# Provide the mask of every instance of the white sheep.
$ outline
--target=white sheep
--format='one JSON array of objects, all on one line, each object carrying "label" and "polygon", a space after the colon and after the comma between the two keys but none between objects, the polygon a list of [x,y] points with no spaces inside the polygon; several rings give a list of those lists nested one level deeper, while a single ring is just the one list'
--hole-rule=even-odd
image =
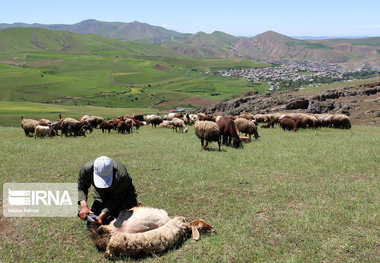
[{"label": "white sheep", "polygon": [[171,219],[165,210],[148,207],[136,207],[129,210],[125,210],[121,211],[117,219],[113,221],[108,225],[104,225],[99,227],[92,225],[92,237],[97,248],[102,250],[106,249],[104,256],[107,258],[112,258],[124,255],[135,256],[143,252],[150,254],[160,253],[172,247],[181,240],[187,238],[189,232],[192,231],[194,240],[199,240],[199,232],[211,233],[217,231],[213,227],[202,220],[197,220],[189,222],[183,217],[177,216]]},{"label": "white sheep", "polygon": [[46,135],[48,135],[51,139],[52,135],[51,137],[52,127],[50,126],[46,126],[38,125],[35,127],[34,138],[35,136],[35,140],[37,136],[42,137]]}]

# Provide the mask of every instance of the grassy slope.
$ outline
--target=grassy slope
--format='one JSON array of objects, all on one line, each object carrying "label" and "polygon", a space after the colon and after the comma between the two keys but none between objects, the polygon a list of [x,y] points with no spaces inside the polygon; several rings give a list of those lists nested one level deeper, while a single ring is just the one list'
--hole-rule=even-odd
[{"label": "grassy slope", "polygon": [[114,55],[135,55],[158,56],[181,56],[174,51],[156,45],[142,44],[126,41],[121,41],[109,38],[89,34],[85,35],[81,34],[77,34],[65,31],[58,31],[35,28],[10,28],[0,30],[0,41],[1,58],[8,57],[13,54],[21,54],[24,52],[37,51],[41,51],[53,53],[83,54]]},{"label": "grassy slope", "polygon": [[[234,79],[226,80],[218,76],[206,75],[201,72],[213,70],[223,67],[259,67],[265,65],[253,63],[245,59],[236,58],[216,59],[197,59],[177,57],[178,53],[159,46],[120,41],[92,35],[83,35],[70,33],[62,31],[53,31],[42,29],[21,28],[0,30],[0,36],[3,40],[0,44],[0,60],[10,65],[0,64],[0,101],[22,101],[67,103],[77,105],[90,105],[120,107],[146,107],[169,101],[174,105],[179,101],[189,97],[204,97],[215,102],[253,90],[244,79]],[[157,64],[161,64],[169,68],[169,72],[152,68]],[[261,91],[266,86],[254,88]]]},{"label": "grassy slope", "polygon": [[[302,130],[296,133],[283,132],[280,128],[260,130],[261,139],[240,149],[223,148],[222,152],[213,151],[218,147],[214,142],[210,146],[211,150],[199,152],[200,142],[191,128],[188,134],[174,133],[170,130],[144,127],[140,131],[129,135],[103,134],[98,130],[86,138],[72,138],[34,139],[25,137],[21,128],[0,128],[1,172],[0,182],[75,182],[81,165],[101,155],[107,155],[125,163],[137,189],[140,201],[145,205],[162,208],[168,211],[169,215],[181,215],[191,219],[202,218],[217,227],[218,235],[203,238],[198,242],[186,241],[183,246],[159,257],[146,257],[143,262],[174,262],[178,261],[217,262],[320,262],[326,261],[343,262],[374,262],[379,260],[377,243],[379,239],[379,197],[378,193],[380,152],[378,146],[380,132],[378,128],[368,127],[354,127],[350,130]],[[1,229],[0,258],[6,262],[40,262],[44,261],[67,262],[106,262],[92,244],[89,236],[78,218],[0,218]]]}]

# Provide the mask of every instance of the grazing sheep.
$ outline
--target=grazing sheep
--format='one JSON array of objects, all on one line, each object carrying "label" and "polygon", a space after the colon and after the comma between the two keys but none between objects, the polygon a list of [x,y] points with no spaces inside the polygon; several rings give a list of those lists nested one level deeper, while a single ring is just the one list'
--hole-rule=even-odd
[{"label": "grazing sheep", "polygon": [[296,122],[293,118],[289,117],[282,117],[284,118],[280,118],[279,123],[282,129],[285,131],[285,129],[289,130],[290,132],[292,129],[295,133],[298,129],[298,126],[299,120]]},{"label": "grazing sheep", "polygon": [[236,128],[234,121],[233,121],[231,116],[223,116],[222,119],[221,117],[217,123],[218,127],[219,125],[220,132],[223,137],[223,144],[227,145],[231,145],[231,140],[232,142],[232,147],[234,147],[238,148],[240,144],[240,140]]},{"label": "grazing sheep", "polygon": [[148,119],[150,124],[152,125],[152,129],[154,125],[155,129],[156,127],[156,126],[163,122],[163,119],[161,117],[157,116],[153,115],[155,116],[152,116]]},{"label": "grazing sheep", "polygon": [[72,122],[66,122],[64,121],[62,125],[62,129],[61,138],[64,134],[67,138],[69,132],[71,134],[69,135],[79,136],[83,135],[82,136],[86,137],[85,133],[85,129],[86,129],[91,125],[87,122],[89,121],[84,121],[78,122],[80,121]]},{"label": "grazing sheep", "polygon": [[310,128],[314,127],[314,129],[317,125],[317,118],[316,118],[313,116],[307,114],[301,113],[292,113],[288,114],[283,114],[279,119],[279,123],[283,118],[287,117],[293,119],[296,123],[297,121],[297,127],[300,128]]},{"label": "grazing sheep", "polygon": [[132,127],[135,126],[136,126],[136,124],[134,120],[130,118],[125,118],[126,125],[127,124],[130,128],[130,132],[132,132]]},{"label": "grazing sheep", "polygon": [[216,232],[215,228],[208,224],[202,220],[195,220],[189,223],[184,217],[178,216],[171,218],[167,215],[166,211],[149,207],[136,207],[129,210],[121,211],[117,219],[113,221],[108,225],[97,226],[94,224],[91,225],[92,231],[92,237],[97,248],[105,251],[104,257],[112,259],[116,257],[125,255],[132,256],[136,256],[141,253],[154,254],[162,252],[172,247],[182,240],[186,239],[191,231],[194,240],[199,240],[199,233],[211,233]]},{"label": "grazing sheep", "polygon": [[197,121],[199,120],[199,119],[198,115],[193,114],[189,114],[189,124],[192,125]]},{"label": "grazing sheep", "polygon": [[134,121],[134,125],[136,128],[137,131],[142,125],[145,125],[142,123],[144,122],[137,119],[133,118],[132,120]]},{"label": "grazing sheep", "polygon": [[38,125],[45,126],[51,126],[52,124],[52,122],[50,120],[46,119],[40,119],[40,122],[39,120]]},{"label": "grazing sheep", "polygon": [[31,119],[24,119],[22,115],[21,120],[21,126],[24,130],[25,135],[29,137],[31,137],[30,133],[34,134],[35,128],[38,124],[38,121]]},{"label": "grazing sheep", "polygon": [[162,128],[172,128],[174,127],[172,121],[164,120],[163,121],[163,122],[159,124],[159,127]]},{"label": "grazing sheep", "polygon": [[206,114],[202,113],[197,113],[197,114],[199,121],[201,117],[202,118],[206,116]]},{"label": "grazing sheep", "polygon": [[186,113],[183,117],[184,123],[187,125],[191,125],[192,123],[191,122],[190,115]]},{"label": "grazing sheep", "polygon": [[104,133],[104,130],[108,130],[109,134],[112,128],[113,130],[114,126],[112,123],[111,123],[103,121],[100,125],[100,129],[102,130],[102,133]]},{"label": "grazing sheep", "polygon": [[44,137],[46,135],[50,137],[51,139],[52,135],[52,130],[51,126],[47,126],[37,125],[35,128],[34,136],[36,140],[37,135],[39,137]]},{"label": "grazing sheep", "polygon": [[316,114],[314,115],[317,119],[317,127],[332,127],[332,125],[333,115],[329,114]]},{"label": "grazing sheep", "polygon": [[132,115],[135,117],[132,117],[136,120],[140,121],[141,122],[145,121],[144,118],[144,116],[142,115],[134,115],[136,114]]},{"label": "grazing sheep", "polygon": [[350,129],[351,127],[351,125],[349,117],[343,114],[337,114],[332,117],[332,124],[334,128],[346,129]]},{"label": "grazing sheep", "polygon": [[167,116],[167,120],[174,120],[172,119],[177,118],[179,119],[183,118],[183,115],[179,113],[169,113]]},{"label": "grazing sheep", "polygon": [[268,122],[268,115],[266,114],[256,114],[255,116],[254,114],[254,118],[256,122],[256,123],[267,122]]},{"label": "grazing sheep", "polygon": [[238,118],[243,118],[250,121],[254,120],[254,115],[246,113],[242,114],[239,114],[241,115],[236,117]]},{"label": "grazing sheep", "polygon": [[205,115],[201,117],[199,117],[199,120],[204,121],[211,121],[215,122],[215,118],[209,115]]},{"label": "grazing sheep", "polygon": [[[202,149],[203,151],[207,147],[209,142],[214,141],[218,142],[219,150],[220,152],[221,140],[221,134],[219,126],[214,122],[208,121],[196,121],[194,127],[195,133],[197,137],[201,139],[201,143]],[[206,143],[204,146],[204,141],[206,141]]]},{"label": "grazing sheep", "polygon": [[247,136],[244,137],[242,136],[239,137],[240,141],[240,142],[244,142],[249,143],[251,142],[251,137]]},{"label": "grazing sheep", "polygon": [[63,124],[68,123],[79,123],[79,121],[73,118],[72,118],[69,117],[65,118],[62,120]]},{"label": "grazing sheep", "polygon": [[91,127],[96,128],[104,121],[104,118],[97,116],[91,116],[85,115],[80,119],[82,120],[86,120],[90,123]]},{"label": "grazing sheep", "polygon": [[53,129],[55,134],[56,135],[58,136],[59,135],[58,130],[61,130],[62,132],[63,119],[62,119],[58,121],[53,123],[52,126]]},{"label": "grazing sheep", "polygon": [[179,128],[181,132],[187,133],[187,129],[185,125],[184,121],[178,118],[174,118],[172,119],[173,129],[174,132],[174,127],[177,133],[177,128]]},{"label": "grazing sheep", "polygon": [[130,133],[132,127],[130,123],[124,121],[120,121],[117,123],[117,127],[118,133],[122,133],[123,134],[125,132]]},{"label": "grazing sheep", "polygon": [[252,134],[253,134],[256,140],[257,139],[260,137],[258,133],[256,125],[251,121],[248,120],[244,118],[238,118],[234,120],[234,122],[239,133],[241,132],[249,135],[249,137],[250,139]]}]

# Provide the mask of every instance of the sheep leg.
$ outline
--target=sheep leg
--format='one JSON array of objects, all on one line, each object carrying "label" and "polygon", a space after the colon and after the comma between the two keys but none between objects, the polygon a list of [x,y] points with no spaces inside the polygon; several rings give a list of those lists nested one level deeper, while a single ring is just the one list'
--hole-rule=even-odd
[{"label": "sheep leg", "polygon": [[206,149],[207,145],[208,147],[208,142],[207,139],[205,145],[203,149]]}]

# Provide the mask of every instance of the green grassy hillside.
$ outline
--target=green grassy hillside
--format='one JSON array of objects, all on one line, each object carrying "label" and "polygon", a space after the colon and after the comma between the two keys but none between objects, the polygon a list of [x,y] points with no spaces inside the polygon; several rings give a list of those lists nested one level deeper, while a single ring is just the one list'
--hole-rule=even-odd
[{"label": "green grassy hillside", "polygon": [[163,47],[156,45],[136,43],[129,41],[122,41],[90,34],[78,34],[65,31],[58,31],[36,28],[10,28],[0,30],[0,59],[14,58],[12,56],[19,56],[26,52],[36,51],[40,51],[52,53],[79,54],[103,55],[134,56],[182,56],[181,54]]},{"label": "green grassy hillside", "polygon": [[175,106],[185,106],[211,104],[252,90],[265,91],[266,85],[251,87],[245,79],[239,78],[226,79],[216,75],[204,73],[223,67],[259,67],[265,64],[257,64],[243,58],[225,58],[199,59],[180,57],[176,52],[160,46],[115,40],[92,35],[83,35],[60,31],[26,28],[0,29],[0,63],[0,101],[22,101],[79,105],[90,105],[114,107],[132,107],[137,108],[152,107],[165,108]]},{"label": "green grassy hillside", "polygon": [[167,46],[175,50],[193,57],[217,57],[232,56],[233,54],[232,50],[235,44],[239,38],[219,31],[216,31],[210,34],[207,34],[203,32],[199,32],[196,34],[185,34],[173,37],[173,38],[167,41],[163,42],[165,46]]}]

